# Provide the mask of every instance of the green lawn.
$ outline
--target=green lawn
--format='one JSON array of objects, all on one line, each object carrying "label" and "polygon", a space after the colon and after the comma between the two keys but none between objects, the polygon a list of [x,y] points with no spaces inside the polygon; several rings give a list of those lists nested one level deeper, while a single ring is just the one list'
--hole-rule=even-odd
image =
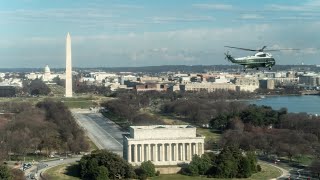
[{"label": "green lawn", "polygon": [[315,158],[309,155],[299,155],[294,157],[293,156],[293,160],[300,164],[308,166],[311,164],[314,159]]},{"label": "green lawn", "polygon": [[262,170],[262,171],[253,175],[249,178],[243,179],[245,178],[239,179],[235,178],[231,179],[215,178],[198,177],[188,176],[178,174],[168,175],[161,175],[158,177],[151,178],[154,180],[194,180],[204,179],[221,180],[268,180],[274,178],[275,178],[281,175],[281,173],[278,169],[266,164],[261,164]]},{"label": "green lawn", "polygon": [[68,100],[70,101],[63,101],[64,104],[70,108],[88,108],[96,106],[96,105],[92,100],[72,101]]},{"label": "green lawn", "polygon": [[197,130],[197,134],[201,134],[201,135],[205,136],[205,141],[209,141],[212,140],[216,142],[219,141],[219,140],[221,136],[222,135],[218,132],[214,130],[206,128],[202,128],[198,127]]},{"label": "green lawn", "polygon": [[0,102],[7,102],[5,103],[10,102],[20,103],[23,102],[28,103],[35,104],[43,100],[45,98],[43,97],[17,97],[7,98],[1,97],[0,100]]},{"label": "green lawn", "polygon": [[51,180],[80,180],[80,176],[78,166],[77,164],[64,164],[48,169],[44,174],[45,178]]}]

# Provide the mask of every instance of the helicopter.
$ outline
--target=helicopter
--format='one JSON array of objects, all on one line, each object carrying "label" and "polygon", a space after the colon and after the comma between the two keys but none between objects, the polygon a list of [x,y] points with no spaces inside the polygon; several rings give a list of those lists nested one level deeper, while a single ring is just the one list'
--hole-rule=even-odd
[{"label": "helicopter", "polygon": [[260,67],[267,68],[272,71],[272,67],[276,64],[275,60],[271,54],[266,52],[276,51],[289,50],[299,50],[297,49],[274,49],[266,50],[264,49],[268,46],[264,46],[260,49],[250,49],[237,47],[229,46],[225,46],[223,47],[231,48],[248,51],[251,51],[258,52],[251,56],[250,56],[235,58],[234,58],[229,54],[229,50],[226,54],[225,52],[225,59],[229,59],[227,60],[233,63],[238,64],[245,66],[244,67],[244,71],[248,68],[252,68],[250,69],[256,68],[258,71]]}]

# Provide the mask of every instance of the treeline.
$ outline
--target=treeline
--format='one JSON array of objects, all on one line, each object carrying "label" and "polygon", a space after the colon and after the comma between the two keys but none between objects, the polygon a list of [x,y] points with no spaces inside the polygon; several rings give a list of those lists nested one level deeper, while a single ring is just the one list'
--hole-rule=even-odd
[{"label": "treeline", "polygon": [[35,106],[28,103],[2,103],[1,106],[2,110],[8,114],[2,117],[2,121],[0,129],[1,142],[0,144],[1,160],[10,160],[12,155],[22,157],[30,153],[34,153],[38,151],[42,154],[48,155],[52,152],[66,153],[67,152],[78,153],[81,151],[87,151],[89,146],[84,137],[84,132],[79,128],[67,107],[61,102],[57,102],[49,100],[42,101]]},{"label": "treeline", "polygon": [[[222,114],[232,112],[230,113],[237,114],[239,113],[247,106],[239,102],[213,101],[206,99],[195,98],[189,99],[184,98],[171,102],[165,103],[161,108],[161,112],[165,114],[173,114],[177,116],[182,117],[186,121],[198,125],[208,124],[213,117],[218,117]],[[221,126],[225,126],[222,123]]]},{"label": "treeline", "polygon": [[183,119],[193,124],[200,125],[208,123],[210,128],[219,130],[223,132],[223,137],[220,146],[231,145],[235,145],[245,150],[260,150],[267,154],[287,155],[290,159],[295,155],[304,154],[315,155],[320,154],[319,144],[320,132],[320,118],[315,116],[311,116],[304,113],[297,114],[293,113],[288,113],[286,109],[274,110],[270,107],[266,106],[247,105],[240,102],[212,101],[201,99],[178,99],[178,100],[166,103],[162,107],[162,113],[169,114],[173,114],[178,117],[186,117]]},{"label": "treeline", "polygon": [[[292,161],[295,156],[304,155],[310,155],[316,158],[313,166],[320,164],[320,149],[320,118],[315,116],[309,115],[305,113],[288,113],[287,109],[283,108],[279,110],[275,110],[270,107],[266,106],[248,105],[242,102],[215,101],[208,98],[183,98],[183,97],[163,104],[161,108],[161,112],[168,115],[173,115],[192,124],[200,125],[208,123],[210,128],[221,131],[223,134],[218,146],[222,148],[226,146],[235,146],[247,151],[257,151],[267,155],[277,155],[281,157],[286,156]],[[217,148],[216,142],[207,142],[206,147],[210,149]]]},{"label": "treeline", "polygon": [[48,95],[51,91],[51,89],[40,79],[37,79],[33,80],[24,80],[23,82],[23,86],[21,94],[30,95]]},{"label": "treeline", "polygon": [[234,146],[226,146],[217,156],[213,153],[206,153],[201,156],[195,155],[190,163],[186,168],[182,169],[182,173],[190,176],[194,176],[205,175],[208,177],[223,178],[248,178],[254,173],[261,171],[261,167],[257,163],[257,159],[254,153],[250,152],[243,152],[238,148]]},{"label": "treeline", "polygon": [[61,144],[65,143],[62,147],[67,148],[65,149],[74,153],[79,153],[80,151],[84,151],[88,150],[89,147],[87,141],[85,141],[85,138],[83,130],[79,127],[72,115],[69,109],[61,102],[57,102],[50,100],[44,100],[46,101],[39,102],[36,106],[41,109],[45,111],[46,117],[46,121],[54,123],[57,127],[57,130],[59,134],[59,138],[58,141],[62,142]]},{"label": "treeline", "polygon": [[287,110],[283,108],[278,111],[274,110],[270,107],[268,106],[246,105],[243,103],[238,103],[237,105],[236,103],[237,109],[238,110],[226,109],[228,111],[220,111],[217,116],[216,116],[210,120],[210,127],[215,129],[224,130],[228,128],[228,124],[234,119],[240,118],[243,123],[247,123],[256,126],[261,126],[265,127],[270,126],[276,126],[280,124],[281,120],[287,112]]},{"label": "treeline", "polygon": [[[267,155],[275,154],[280,157],[287,156],[291,161],[294,156],[303,154],[306,155],[316,155],[315,152],[319,143],[318,139],[315,135],[310,133],[306,133],[298,131],[286,129],[269,129],[251,126],[245,125],[244,126],[243,130],[237,128],[228,130],[222,135],[221,146],[231,145],[235,145],[245,150],[257,150]],[[236,122],[240,124],[242,122]]]},{"label": "treeline", "polygon": [[320,128],[320,118],[318,117],[309,115],[305,113],[287,113],[287,109],[274,110],[270,107],[264,106],[249,105],[248,107],[239,113],[229,113],[221,114],[210,121],[211,127],[225,130],[222,140],[225,141],[221,144],[234,145],[239,145],[242,149],[249,150],[260,150],[267,154],[271,153],[281,155],[286,155],[291,159],[293,156],[301,154],[320,155]]},{"label": "treeline", "polygon": [[140,95],[139,95],[132,93],[126,93],[124,94],[118,94],[117,99],[112,100],[102,103],[101,106],[107,109],[107,112],[120,117],[121,118],[125,119],[126,123],[121,125],[126,127],[123,128],[129,127],[127,126],[131,125],[149,125],[164,124],[164,122],[160,119],[159,118],[143,112],[138,111],[142,108],[143,108],[147,107],[151,105],[152,93],[148,93]]},{"label": "treeline", "polygon": [[[43,96],[52,95],[51,90],[47,85],[47,84],[42,81],[43,80],[38,78],[33,80],[28,80],[24,79],[22,83],[22,88],[18,87],[12,87],[12,89],[2,90],[0,96],[4,97],[21,96]],[[53,82],[58,83],[56,84],[61,85],[60,83],[64,83],[65,82],[61,81],[59,77],[57,77],[53,79]]]},{"label": "treeline", "polygon": [[104,95],[108,95],[111,91],[109,87],[93,85],[81,84],[76,84],[78,85],[74,86],[74,91],[77,93],[90,93]]},{"label": "treeline", "polygon": [[246,97],[251,98],[253,94],[245,92],[223,91],[222,90],[209,93],[205,92],[191,93],[187,92],[183,93],[171,92],[157,92],[155,91],[139,93],[131,92],[117,92],[112,94],[116,99],[102,103],[102,106],[106,108],[110,112],[127,120],[130,125],[144,125],[161,124],[164,122],[160,119],[140,111],[143,108],[148,108],[154,111],[166,114],[174,114],[182,117],[184,120],[197,125],[208,124],[211,119],[222,112],[234,112],[236,113],[244,108],[244,106],[240,106],[238,102],[225,102],[224,99],[237,99]]},{"label": "treeline", "polygon": [[320,176],[320,172],[315,169],[320,168],[320,128],[320,117],[309,115],[305,113],[288,113],[284,108],[277,111],[269,107],[263,106],[250,105],[243,111],[237,114],[231,113],[221,114],[210,121],[211,128],[217,128],[224,129],[220,143],[220,147],[230,146],[230,145],[239,147],[241,149],[249,151],[256,151],[261,152],[266,155],[276,155],[280,157],[286,156],[291,162],[295,156],[306,155],[314,157],[314,161],[309,168],[315,173],[318,173]]}]

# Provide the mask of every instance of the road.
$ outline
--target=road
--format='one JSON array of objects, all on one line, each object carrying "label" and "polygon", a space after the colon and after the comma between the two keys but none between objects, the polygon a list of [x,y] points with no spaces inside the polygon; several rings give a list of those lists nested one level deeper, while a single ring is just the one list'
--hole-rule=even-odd
[{"label": "road", "polygon": [[[86,111],[74,109],[71,111],[77,122],[85,131],[90,139],[92,140],[99,149],[107,149],[122,156],[123,154],[122,136],[123,132],[120,129],[120,127],[110,120],[104,117],[102,114],[87,110]],[[41,179],[40,174],[50,168],[63,164],[67,164],[75,162],[81,159],[79,158],[71,158],[60,160],[45,162],[40,163],[36,166],[34,166],[25,174],[35,174],[36,172],[38,178]]]},{"label": "road", "polygon": [[122,156],[123,154],[123,146],[122,141],[123,143],[122,136],[123,132],[121,131],[119,126],[110,120],[106,118],[100,113],[82,111],[76,110],[72,110],[72,114],[73,114],[77,122],[86,132],[88,136],[96,145],[99,149],[107,149]]},{"label": "road", "polygon": [[41,180],[42,179],[40,175],[40,174],[49,169],[62,164],[68,164],[73,163],[80,160],[81,158],[81,156],[77,157],[64,159],[55,160],[51,161],[46,161],[40,162],[33,166],[32,167],[32,168],[25,171],[26,177],[27,180],[31,180],[32,179],[28,176],[36,174],[35,175],[36,178]]},{"label": "road", "polygon": [[280,176],[276,178],[270,180],[289,180],[287,179],[294,180],[317,180],[317,178],[313,178],[311,177],[311,173],[305,169],[293,168],[287,170],[279,166],[269,162],[265,161],[258,161],[261,163],[267,164],[272,166],[276,168],[281,172],[281,176]]}]

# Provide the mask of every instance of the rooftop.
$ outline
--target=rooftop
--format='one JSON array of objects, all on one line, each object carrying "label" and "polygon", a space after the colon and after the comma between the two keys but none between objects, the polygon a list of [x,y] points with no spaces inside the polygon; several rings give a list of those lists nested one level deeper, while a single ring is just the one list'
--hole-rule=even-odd
[{"label": "rooftop", "polygon": [[188,125],[153,125],[149,126],[131,126],[131,128],[136,130],[137,129],[143,129],[141,130],[146,129],[144,130],[151,129],[165,128],[169,129],[186,128],[195,128],[194,126]]}]

